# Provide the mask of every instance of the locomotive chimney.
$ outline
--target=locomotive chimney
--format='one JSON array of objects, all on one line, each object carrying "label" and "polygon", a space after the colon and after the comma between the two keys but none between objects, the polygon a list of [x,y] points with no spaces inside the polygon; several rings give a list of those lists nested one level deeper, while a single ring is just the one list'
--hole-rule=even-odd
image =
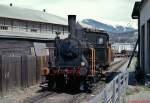
[{"label": "locomotive chimney", "polygon": [[68,31],[70,32],[70,36],[76,36],[74,37],[78,36],[76,34],[76,15],[68,15]]},{"label": "locomotive chimney", "polygon": [[10,6],[13,6],[12,2],[11,4],[10,2]]}]

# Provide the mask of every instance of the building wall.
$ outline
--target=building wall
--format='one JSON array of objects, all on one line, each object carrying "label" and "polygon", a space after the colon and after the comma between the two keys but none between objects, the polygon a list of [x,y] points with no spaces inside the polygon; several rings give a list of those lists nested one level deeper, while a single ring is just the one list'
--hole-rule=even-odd
[{"label": "building wall", "polygon": [[[35,22],[22,20],[12,19],[4,18],[0,17],[0,32],[7,32],[7,35],[9,34],[10,35],[13,36],[13,35],[16,36],[20,36],[35,37],[41,37],[45,38],[54,39],[56,35],[56,32],[60,32],[60,35],[62,39],[67,37],[68,35],[68,29],[67,25],[63,25],[55,24],[45,23]],[[23,35],[16,35],[18,34],[14,35],[14,34],[11,35],[10,32],[21,33],[27,33]],[[2,35],[6,35],[6,33],[4,34]],[[1,37],[1,33],[0,35]]]},{"label": "building wall", "polygon": [[[0,39],[0,55],[13,56],[21,56],[25,55],[40,56],[44,56],[49,55],[49,52],[51,52],[47,49],[45,48],[54,48],[54,41],[48,41],[44,42],[36,41],[20,40],[4,39]],[[53,50],[54,49],[50,50],[53,51]]]},{"label": "building wall", "polygon": [[13,40],[3,39],[1,40],[0,41],[0,45],[1,43],[0,48],[0,55],[14,56],[17,55],[15,56],[26,55],[34,55],[30,52],[33,51],[34,46],[33,43],[33,42],[22,40],[23,41],[18,40],[20,41],[16,40]]},{"label": "building wall", "polygon": [[[52,41],[49,40],[54,40],[54,39],[56,36],[56,32],[57,32],[61,33],[59,35],[61,39],[68,37],[68,27],[67,25],[53,24],[47,23],[37,22],[22,20],[8,18],[0,17],[0,55],[6,55],[10,56],[21,55],[35,55],[39,56],[43,55],[43,49],[46,48],[48,43]],[[17,38],[15,37],[24,38],[22,39],[2,39],[1,37],[9,38],[12,37]],[[45,40],[45,39],[49,41],[42,42],[39,40]],[[28,40],[28,39],[32,39],[33,40]],[[49,53],[45,53],[46,55]]]},{"label": "building wall", "polygon": [[114,50],[117,52],[121,53],[122,50],[133,51],[134,47],[134,44],[128,43],[116,43],[112,44],[113,51]]},{"label": "building wall", "polygon": [[148,25],[148,21],[150,20],[150,1],[148,0],[143,4],[143,5],[140,12],[140,26],[141,30],[140,28],[141,32],[140,30],[141,34],[141,43],[140,41],[141,46],[140,50],[141,52],[140,56],[141,60],[140,58],[140,63],[141,67],[143,67],[145,71],[146,74],[150,73],[150,41],[149,43],[150,39],[150,33],[148,31],[150,28]]}]

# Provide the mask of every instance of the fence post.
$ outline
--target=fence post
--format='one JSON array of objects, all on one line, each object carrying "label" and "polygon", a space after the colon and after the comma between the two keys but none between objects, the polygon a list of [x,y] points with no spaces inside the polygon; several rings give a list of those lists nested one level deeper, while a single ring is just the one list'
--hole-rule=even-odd
[{"label": "fence post", "polygon": [[118,103],[121,103],[120,99],[121,91],[120,93],[121,85],[121,75],[119,73],[118,78]]},{"label": "fence post", "polygon": [[127,79],[126,82],[128,86],[129,76],[129,72],[127,72]]},{"label": "fence post", "polygon": [[3,91],[2,84],[2,72],[3,74],[2,69],[2,56],[0,54],[0,97],[3,96],[2,89]]},{"label": "fence post", "polygon": [[124,94],[126,94],[127,82],[127,72],[125,72],[124,75]]},{"label": "fence post", "polygon": [[[104,103],[107,103],[107,93],[106,90],[104,90]],[[106,88],[105,88],[106,89]]]},{"label": "fence post", "polygon": [[123,90],[124,88],[123,93],[123,103],[125,103],[126,99],[125,101],[126,97],[126,93],[127,85],[127,72],[125,72],[123,76],[124,77],[123,80],[124,84],[123,82]]},{"label": "fence post", "polygon": [[112,103],[115,103],[116,89],[115,85],[116,81],[115,80],[117,79],[113,80],[113,94],[112,99]]}]

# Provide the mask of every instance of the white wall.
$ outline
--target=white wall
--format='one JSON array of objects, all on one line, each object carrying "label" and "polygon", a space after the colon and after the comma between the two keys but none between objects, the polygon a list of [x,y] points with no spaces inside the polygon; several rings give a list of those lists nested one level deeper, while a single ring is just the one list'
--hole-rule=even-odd
[{"label": "white wall", "polygon": [[112,43],[112,48],[116,51],[120,53],[121,53],[122,49],[123,50],[133,51],[134,47],[133,49],[134,45],[133,44],[127,43],[114,43],[113,45]]},{"label": "white wall", "polygon": [[36,43],[35,41],[34,45],[35,51],[36,56],[44,56],[49,55],[49,52],[46,48],[46,44],[44,43]]}]

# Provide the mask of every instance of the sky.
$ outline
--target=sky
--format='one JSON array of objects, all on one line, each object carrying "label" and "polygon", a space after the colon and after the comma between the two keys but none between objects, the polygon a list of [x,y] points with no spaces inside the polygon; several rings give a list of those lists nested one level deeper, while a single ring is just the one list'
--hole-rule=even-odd
[{"label": "sky", "polygon": [[51,13],[65,18],[67,19],[67,15],[72,14],[78,15],[77,16],[77,20],[82,21],[80,20],[87,19],[92,19],[105,23],[115,25],[131,26],[135,28],[137,28],[137,20],[133,20],[131,17],[132,12],[135,1],[136,0],[0,0],[0,4],[8,5],[13,2],[13,6],[16,6],[20,7],[33,9],[37,10],[41,10],[41,11],[45,8],[47,13]]}]

